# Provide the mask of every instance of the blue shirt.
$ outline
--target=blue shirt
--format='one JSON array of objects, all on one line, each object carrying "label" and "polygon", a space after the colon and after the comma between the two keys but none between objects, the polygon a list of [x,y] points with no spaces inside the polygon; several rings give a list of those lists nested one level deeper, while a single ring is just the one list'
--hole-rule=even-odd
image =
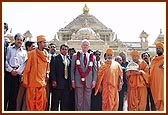
[{"label": "blue shirt", "polygon": [[129,61],[125,61],[127,62],[121,64],[121,65],[123,68],[123,81],[124,83],[122,87],[122,90],[127,92],[128,87],[127,83],[126,74],[126,68],[129,63]]},{"label": "blue shirt", "polygon": [[23,47],[16,49],[15,44],[14,46],[10,46],[7,48],[6,61],[5,67],[6,71],[10,72],[14,69],[12,68],[18,68],[18,70],[20,66],[23,67],[20,65],[24,64],[27,59],[27,51],[22,48]]}]

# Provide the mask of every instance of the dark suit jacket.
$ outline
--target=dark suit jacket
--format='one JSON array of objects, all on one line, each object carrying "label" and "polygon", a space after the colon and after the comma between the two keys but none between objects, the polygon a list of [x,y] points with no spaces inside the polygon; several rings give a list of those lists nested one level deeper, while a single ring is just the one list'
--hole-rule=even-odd
[{"label": "dark suit jacket", "polygon": [[51,79],[52,81],[56,81],[57,85],[56,89],[63,89],[68,88],[69,90],[70,86],[70,84],[71,82],[70,83],[71,77],[70,70],[71,62],[69,58],[67,56],[68,62],[68,66],[67,64],[68,68],[68,79],[65,79],[64,74],[64,70],[65,64],[64,66],[63,60],[60,54],[56,56],[55,55],[54,60],[51,61],[50,72]]}]

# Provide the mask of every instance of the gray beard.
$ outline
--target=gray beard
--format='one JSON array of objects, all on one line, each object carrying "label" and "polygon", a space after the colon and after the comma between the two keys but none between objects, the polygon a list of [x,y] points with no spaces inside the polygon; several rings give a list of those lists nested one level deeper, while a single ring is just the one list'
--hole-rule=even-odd
[{"label": "gray beard", "polygon": [[107,59],[107,61],[112,61],[112,59]]}]

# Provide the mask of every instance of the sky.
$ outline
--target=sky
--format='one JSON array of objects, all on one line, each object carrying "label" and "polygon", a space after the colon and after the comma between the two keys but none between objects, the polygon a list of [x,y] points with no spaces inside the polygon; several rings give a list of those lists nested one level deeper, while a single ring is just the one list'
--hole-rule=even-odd
[{"label": "sky", "polygon": [[9,2],[2,2],[2,21],[8,23],[10,29],[11,27],[13,36],[17,33],[25,33],[28,29],[32,33],[34,41],[36,40],[36,36],[41,35],[45,35],[48,41],[54,38],[54,36],[59,30],[59,29],[63,28],[76,18],[78,16],[83,13],[83,8],[86,4],[89,9],[89,14],[93,15],[101,22],[107,27],[112,29],[115,34],[117,34],[117,38],[125,42],[139,42],[140,40],[139,36],[143,30],[150,35],[148,37],[149,44],[153,44],[156,39],[160,33],[160,28],[165,36],[166,26],[166,2],[108,2],[44,2],[28,2],[30,3],[22,2],[13,2],[7,3]]}]

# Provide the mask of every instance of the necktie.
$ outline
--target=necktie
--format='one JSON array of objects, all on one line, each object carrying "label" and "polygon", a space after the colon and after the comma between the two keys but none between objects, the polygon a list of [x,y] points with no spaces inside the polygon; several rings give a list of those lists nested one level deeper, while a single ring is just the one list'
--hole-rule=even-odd
[{"label": "necktie", "polygon": [[66,57],[64,55],[64,61],[65,69],[64,67],[65,79],[69,78],[68,77],[68,74],[67,63]]},{"label": "necktie", "polygon": [[54,56],[52,54],[51,58],[52,62],[54,60]]},{"label": "necktie", "polygon": [[97,60],[97,72],[99,69],[99,65]]},{"label": "necktie", "polygon": [[86,68],[87,61],[86,54],[84,52],[84,64]]}]

